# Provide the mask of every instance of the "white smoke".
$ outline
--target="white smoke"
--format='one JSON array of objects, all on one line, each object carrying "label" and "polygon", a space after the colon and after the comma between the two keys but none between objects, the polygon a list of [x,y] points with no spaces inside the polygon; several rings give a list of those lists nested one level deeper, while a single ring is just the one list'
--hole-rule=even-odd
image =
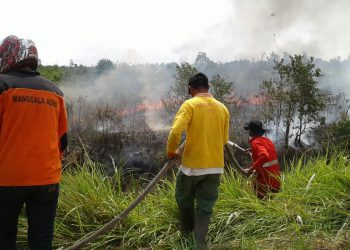
[{"label": "white smoke", "polygon": [[[346,59],[349,54],[350,35],[348,29],[350,22],[350,1],[346,0],[300,0],[296,1],[282,0],[249,1],[245,0],[220,0],[212,1],[190,0],[164,1],[160,0],[144,1],[133,0],[127,1],[84,1],[78,0],[74,1],[62,0],[56,3],[41,0],[32,5],[23,0],[16,0],[17,5],[27,7],[16,9],[16,20],[10,11],[3,11],[2,20],[11,20],[11,25],[3,25],[0,34],[0,38],[13,34],[33,40],[37,44],[43,65],[53,64],[68,65],[71,58],[78,64],[91,65],[101,58],[109,58],[133,63],[192,62],[198,51],[204,51],[215,61],[227,62],[239,59],[260,58],[261,53],[277,52],[304,53],[327,60],[339,56]],[[50,20],[50,28],[43,32],[40,24],[27,30],[22,21],[30,17],[31,23],[42,23],[42,20]],[[13,7],[11,1],[4,1],[2,9],[9,9]],[[37,5],[41,10],[40,15],[30,15],[37,12]],[[84,11],[80,10],[84,5]]]},{"label": "white smoke", "polygon": [[243,58],[252,59],[252,58],[259,59],[261,53],[268,53],[272,51],[279,53],[286,52],[292,54],[296,53],[301,54],[305,53],[311,56],[322,58],[327,60],[339,56],[346,59],[350,53],[348,44],[350,44],[350,33],[348,28],[350,24],[350,15],[347,13],[350,8],[350,1],[344,0],[331,1],[325,0],[316,1],[308,0],[299,1],[281,0],[269,0],[267,1],[232,1],[232,8],[229,15],[224,16],[220,23],[216,23],[209,28],[206,33],[196,39],[190,40],[185,42],[173,51],[181,57],[194,54],[198,51],[205,51],[216,61],[230,61]]},{"label": "white smoke", "polygon": [[[150,65],[131,65],[123,63],[119,63],[114,70],[107,71],[100,74],[87,74],[79,77],[75,77],[67,82],[63,82],[61,87],[67,100],[73,103],[82,100],[91,107],[96,107],[107,104],[111,107],[115,108],[116,112],[133,112],[146,104],[146,108],[142,110],[147,126],[153,130],[165,129],[159,110],[154,110],[156,104],[160,103],[161,98],[163,98],[169,90],[169,86],[173,83],[173,74],[163,66],[158,64]],[[147,108],[148,105],[152,108]]]}]

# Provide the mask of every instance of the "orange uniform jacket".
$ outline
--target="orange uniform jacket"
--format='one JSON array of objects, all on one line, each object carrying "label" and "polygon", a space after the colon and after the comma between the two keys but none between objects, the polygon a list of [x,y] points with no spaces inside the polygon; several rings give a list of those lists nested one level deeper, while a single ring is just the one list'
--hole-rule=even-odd
[{"label": "orange uniform jacket", "polygon": [[48,80],[40,76],[39,72],[26,72],[13,72],[6,74],[0,74],[0,186],[24,186],[45,185],[59,183],[61,179],[61,161],[62,153],[66,146],[67,142],[67,118],[63,95],[59,88]]},{"label": "orange uniform jacket", "polygon": [[249,142],[251,145],[252,154],[253,162],[252,168],[256,171],[257,175],[256,181],[260,184],[272,187],[278,190],[280,187],[280,182],[279,178],[280,174],[280,170],[277,158],[277,155],[274,144],[273,145],[272,141],[265,137],[253,137]]}]

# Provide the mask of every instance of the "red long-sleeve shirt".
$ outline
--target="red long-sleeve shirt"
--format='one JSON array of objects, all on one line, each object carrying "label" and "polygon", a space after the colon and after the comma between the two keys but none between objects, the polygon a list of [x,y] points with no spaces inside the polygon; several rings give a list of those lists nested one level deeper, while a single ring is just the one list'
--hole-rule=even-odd
[{"label": "red long-sleeve shirt", "polygon": [[249,142],[251,145],[252,156],[253,160],[252,167],[256,172],[258,176],[257,175],[256,181],[260,184],[269,186],[274,188],[279,189],[280,185],[280,168],[278,163],[276,150],[274,145],[271,140],[265,137],[260,136],[258,137],[253,137]]}]

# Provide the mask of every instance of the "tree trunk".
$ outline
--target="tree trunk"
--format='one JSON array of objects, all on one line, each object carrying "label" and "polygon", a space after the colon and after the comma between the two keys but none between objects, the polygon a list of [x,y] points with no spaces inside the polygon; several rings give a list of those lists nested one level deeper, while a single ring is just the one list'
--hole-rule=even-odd
[{"label": "tree trunk", "polygon": [[286,129],[284,141],[285,141],[285,148],[288,149],[289,145],[289,141],[290,125],[290,120],[287,120],[286,123]]},{"label": "tree trunk", "polygon": [[303,127],[302,124],[303,120],[301,116],[299,116],[299,122],[298,131],[295,138],[294,142],[297,147],[301,147],[302,146],[301,141],[301,136],[303,131]]}]

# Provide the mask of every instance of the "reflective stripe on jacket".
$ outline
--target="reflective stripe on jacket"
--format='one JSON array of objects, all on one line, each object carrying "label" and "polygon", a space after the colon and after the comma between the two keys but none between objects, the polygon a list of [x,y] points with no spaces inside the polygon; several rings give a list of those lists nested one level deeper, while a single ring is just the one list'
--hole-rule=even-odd
[{"label": "reflective stripe on jacket", "polygon": [[263,164],[262,167],[267,168],[265,167],[270,167],[274,165],[278,164],[278,160],[276,159],[271,161],[270,161]]}]

